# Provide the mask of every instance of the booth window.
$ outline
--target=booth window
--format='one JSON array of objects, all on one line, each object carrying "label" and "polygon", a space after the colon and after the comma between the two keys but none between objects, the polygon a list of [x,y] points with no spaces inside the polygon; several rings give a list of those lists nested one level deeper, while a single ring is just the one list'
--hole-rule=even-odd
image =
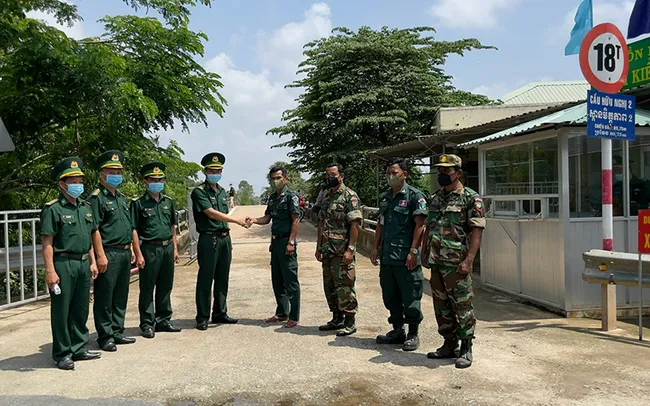
[{"label": "booth window", "polygon": [[529,216],[537,216],[544,212],[550,217],[557,217],[559,212],[558,185],[558,145],[556,137],[546,139],[487,150],[485,151],[486,177],[486,197],[491,197],[490,202],[493,206],[494,215]]},{"label": "booth window", "polygon": [[[569,202],[571,217],[601,217],[602,197],[601,172],[601,139],[583,136],[577,136],[569,139]],[[615,139],[612,143],[614,176],[613,189],[613,216],[624,216],[623,204],[625,194],[622,177],[623,159],[622,141]]]}]

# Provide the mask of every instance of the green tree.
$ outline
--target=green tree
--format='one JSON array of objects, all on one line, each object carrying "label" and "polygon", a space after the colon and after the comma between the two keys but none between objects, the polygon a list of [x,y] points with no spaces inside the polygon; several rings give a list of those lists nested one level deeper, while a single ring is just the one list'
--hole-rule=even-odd
[{"label": "green tree", "polygon": [[[130,15],[106,16],[101,20],[106,32],[98,37],[76,40],[67,37],[62,31],[25,16],[29,11],[40,10],[54,15],[61,24],[71,24],[82,19],[75,6],[60,0],[5,0],[0,13],[0,114],[16,146],[16,151],[0,155],[0,208],[30,208],[39,206],[57,191],[50,177],[51,167],[63,157],[72,154],[81,156],[88,167],[94,166],[94,158],[106,149],[122,149],[127,157],[128,179],[138,184],[138,168],[148,160],[163,160],[180,174],[192,173],[192,167],[183,162],[182,152],[175,143],[161,147],[156,132],[178,128],[186,132],[190,123],[205,123],[208,111],[223,115],[226,102],[218,91],[222,86],[218,75],[205,70],[195,59],[204,55],[205,34],[192,32],[188,27],[191,7],[200,4],[210,6],[210,0],[123,0],[136,9],[142,7],[158,13],[163,19]],[[182,179],[171,179],[168,188],[175,194],[193,180],[194,174]],[[96,174],[89,168],[89,180],[96,180]]]},{"label": "green tree", "polygon": [[238,188],[235,198],[239,205],[254,205],[259,204],[259,199],[255,195],[253,186],[245,180],[239,181]]},{"label": "green tree", "polygon": [[281,137],[289,136],[290,140],[277,145],[294,148],[289,154],[296,169],[310,173],[320,180],[327,164],[335,160],[344,166],[348,184],[356,190],[363,202],[375,202],[377,187],[377,167],[375,159],[367,155],[367,151],[411,140],[420,135],[430,134],[438,107],[489,104],[489,98],[453,88],[450,77],[442,70],[449,54],[462,55],[469,50],[494,48],[482,45],[477,39],[464,39],[456,41],[438,41],[428,33],[435,30],[429,26],[404,29],[390,29],[385,27],[378,31],[363,26],[357,32],[344,28],[333,29],[334,35],[305,44],[306,60],[300,64],[299,72],[305,75],[287,87],[304,89],[298,100],[298,106],[283,113],[284,124],[267,132]]},{"label": "green tree", "polygon": [[[294,190],[307,196],[310,192],[310,185],[303,179],[301,174],[299,170],[295,168],[292,164],[285,162],[281,161],[277,161],[270,165],[269,166],[269,172],[272,168],[279,167],[283,167],[287,170],[288,183],[290,187]],[[265,199],[275,192],[270,185],[264,188],[260,197],[261,201]],[[268,182],[268,175],[267,180]]]}]

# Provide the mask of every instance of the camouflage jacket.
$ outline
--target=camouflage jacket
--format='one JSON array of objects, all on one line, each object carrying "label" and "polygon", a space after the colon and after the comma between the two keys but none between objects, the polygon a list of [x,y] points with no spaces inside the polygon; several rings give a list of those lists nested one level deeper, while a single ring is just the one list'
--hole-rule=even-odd
[{"label": "camouflage jacket", "polygon": [[479,195],[471,189],[466,187],[459,183],[457,189],[450,192],[440,189],[431,198],[428,215],[426,222],[429,231],[428,238],[427,255],[429,264],[450,265],[456,265],[463,261],[466,257],[470,241],[468,241],[472,227],[485,228],[486,224],[483,202]]},{"label": "camouflage jacket", "polygon": [[342,183],[338,191],[331,190],[326,193],[323,198],[321,211],[319,213],[319,220],[323,222],[320,238],[321,242],[321,251],[324,257],[329,258],[343,255],[347,250],[349,242],[349,233],[352,221],[361,221],[362,216],[359,199],[356,193]]}]

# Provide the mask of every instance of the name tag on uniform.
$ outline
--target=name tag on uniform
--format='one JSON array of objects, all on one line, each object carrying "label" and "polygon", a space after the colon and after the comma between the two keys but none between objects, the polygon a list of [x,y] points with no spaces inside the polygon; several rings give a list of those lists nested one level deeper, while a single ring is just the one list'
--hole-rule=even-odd
[{"label": "name tag on uniform", "polygon": [[399,201],[399,206],[402,207],[406,207],[408,206],[408,202],[406,200],[403,200]]},{"label": "name tag on uniform", "polygon": [[110,205],[113,204],[113,201],[108,201],[107,200],[106,205]]},{"label": "name tag on uniform", "polygon": [[73,218],[73,216],[71,215],[61,215],[61,219],[64,220],[69,220]]},{"label": "name tag on uniform", "polygon": [[168,207],[170,206],[164,206],[161,208],[166,209],[170,208]]}]

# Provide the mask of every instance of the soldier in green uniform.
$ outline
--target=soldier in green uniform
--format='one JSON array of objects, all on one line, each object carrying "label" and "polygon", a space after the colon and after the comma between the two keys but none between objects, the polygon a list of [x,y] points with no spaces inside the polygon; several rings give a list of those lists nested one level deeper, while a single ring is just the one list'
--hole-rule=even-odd
[{"label": "soldier in green uniform", "polygon": [[[117,350],[116,345],[135,343],[136,339],[124,336],[126,307],[128,299],[131,265],[134,261],[131,244],[133,237],[128,200],[117,188],[121,186],[124,156],[121,151],[113,150],[103,153],[98,160],[98,168],[100,172],[100,187],[93,192],[89,200],[102,239],[102,250],[96,249],[97,260],[100,273],[94,283],[94,301],[93,308],[95,327],[98,334],[97,342],[102,350],[112,352]],[[107,267],[102,266],[107,262]]]},{"label": "soldier in green uniform", "polygon": [[[473,297],[471,273],[474,258],[480,247],[482,232],[486,225],[484,209],[482,200],[476,192],[462,185],[460,178],[462,171],[462,161],[458,156],[442,154],[435,166],[439,169],[438,182],[442,187],[432,197],[430,203],[422,255],[422,261],[431,268],[431,285],[433,301],[439,334],[444,337],[444,345],[426,356],[433,359],[456,358],[456,368],[466,368],[472,365],[472,343],[476,323],[472,302]],[[457,345],[460,338],[461,342],[460,352]]]},{"label": "soldier in green uniform", "polygon": [[74,370],[74,361],[97,359],[101,354],[87,351],[86,346],[89,341],[87,322],[89,311],[90,280],[96,278],[98,273],[93,247],[102,245],[90,204],[79,198],[84,191],[83,178],[83,161],[78,157],[70,157],[62,160],[53,170],[53,178],[58,181],[60,193],[58,198],[47,203],[40,216],[42,240],[42,249],[46,273],[45,281],[51,292],[51,326],[53,339],[52,356],[59,369]]},{"label": "soldier in green uniform", "polygon": [[225,156],[216,152],[205,155],[201,161],[206,177],[206,181],[192,191],[191,196],[193,213],[199,238],[197,247],[199,268],[196,285],[196,304],[197,310],[196,321],[198,330],[207,330],[210,314],[212,290],[214,282],[214,302],[212,308],[212,323],[234,324],[239,321],[228,316],[226,303],[229,283],[229,275],[232,256],[232,244],[227,223],[235,223],[248,228],[245,219],[237,219],[228,215],[229,209],[228,192],[217,183],[221,180]]},{"label": "soldier in green uniform", "polygon": [[322,207],[319,216],[317,244],[315,256],[318,261],[322,262],[323,271],[324,289],[329,308],[334,317],[326,324],[319,327],[321,331],[339,330],[336,336],[346,336],[356,332],[355,317],[358,306],[355,289],[355,249],[358,236],[359,224],[362,219],[359,199],[356,193],[343,184],[344,175],[341,165],[337,163],[331,163],[326,170],[328,192],[323,196]]},{"label": "soldier in green uniform", "polygon": [[[391,314],[387,321],[394,327],[388,334],[378,336],[376,340],[378,344],[403,344],[403,351],[415,351],[419,346],[419,339],[418,335],[419,325],[423,319],[421,304],[424,277],[420,262],[420,247],[427,211],[427,202],[422,192],[406,183],[407,173],[406,161],[402,158],[391,158],[386,165],[386,177],[390,187],[381,195],[378,214],[379,221],[376,227],[374,245],[371,255],[371,262],[377,267],[380,257],[380,282],[384,304]],[[409,325],[408,337],[403,330],[404,322]]]},{"label": "soldier in green uniform", "polygon": [[300,313],[300,287],[298,279],[298,270],[296,238],[300,222],[299,196],[287,186],[288,179],[286,169],[282,167],[273,167],[269,173],[269,180],[275,193],[270,196],[264,216],[260,218],[246,218],[250,224],[268,225],[272,220],[271,234],[272,238],[270,247],[271,257],[271,278],[277,306],[274,316],[266,319],[265,323],[285,322],[285,328],[292,328],[298,325]]},{"label": "soldier in green uniform", "polygon": [[[166,166],[160,162],[152,162],[143,166],[140,171],[146,185],[147,190],[144,195],[132,201],[131,206],[131,219],[133,230],[133,246],[136,257],[136,263],[140,269],[139,285],[140,291],[139,299],[140,327],[144,338],[155,338],[155,332],[181,332],[180,328],[174,327],[170,320],[172,315],[171,292],[173,287],[174,265],[178,260],[179,256],[178,252],[175,227],[177,220],[173,202],[171,198],[161,193],[164,187],[165,172]],[[155,290],[155,305],[154,302],[154,288]]]}]

